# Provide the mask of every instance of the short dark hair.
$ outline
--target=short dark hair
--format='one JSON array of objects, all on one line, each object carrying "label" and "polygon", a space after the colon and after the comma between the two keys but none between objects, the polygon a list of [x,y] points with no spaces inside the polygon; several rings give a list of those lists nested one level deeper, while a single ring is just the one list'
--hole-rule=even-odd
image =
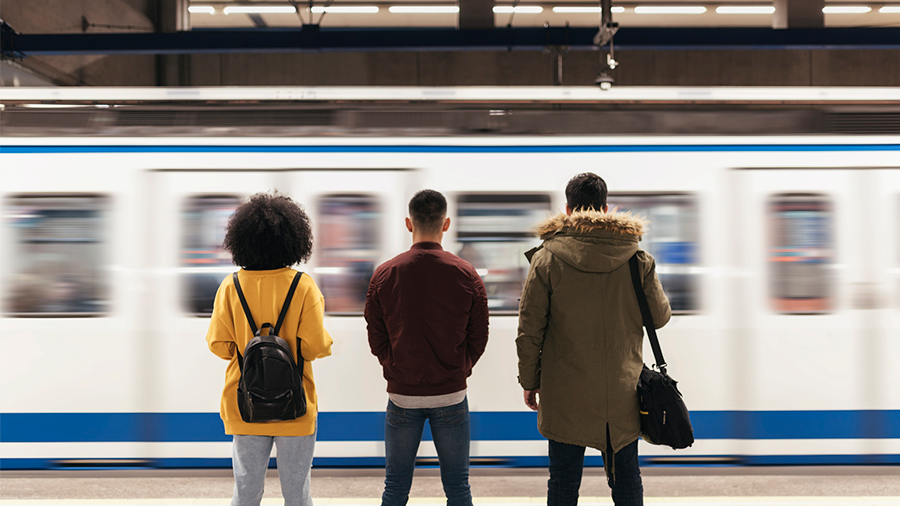
[{"label": "short dark hair", "polygon": [[441,193],[434,190],[426,189],[420,191],[413,196],[409,203],[408,208],[410,218],[416,226],[424,232],[429,233],[436,233],[442,228],[443,222],[447,212],[447,202],[445,197]]},{"label": "short dark hair", "polygon": [[587,172],[576,175],[568,182],[565,192],[567,201],[567,205],[571,211],[594,209],[601,212],[607,203],[607,196],[608,192],[606,183],[601,177],[593,173]]},{"label": "short dark hair", "polygon": [[223,247],[232,254],[234,264],[252,270],[278,269],[307,261],[312,253],[313,239],[310,219],[300,206],[287,196],[276,191],[272,193],[258,193],[253,195],[245,202],[238,206],[228,222]]}]

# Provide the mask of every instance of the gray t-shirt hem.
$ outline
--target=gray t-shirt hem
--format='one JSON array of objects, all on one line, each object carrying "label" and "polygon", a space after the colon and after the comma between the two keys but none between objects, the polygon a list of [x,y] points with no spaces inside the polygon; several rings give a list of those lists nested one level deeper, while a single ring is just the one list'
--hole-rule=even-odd
[{"label": "gray t-shirt hem", "polygon": [[466,397],[467,389],[456,392],[447,394],[427,396],[410,396],[393,393],[389,393],[390,400],[397,406],[404,409],[430,409],[450,406],[461,403]]}]

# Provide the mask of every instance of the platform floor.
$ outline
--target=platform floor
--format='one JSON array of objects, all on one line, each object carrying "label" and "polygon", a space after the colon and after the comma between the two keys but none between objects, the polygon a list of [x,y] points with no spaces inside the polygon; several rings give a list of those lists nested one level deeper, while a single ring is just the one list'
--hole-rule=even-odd
[{"label": "platform floor", "polygon": [[[805,505],[816,506],[871,505],[900,506],[900,467],[784,467],[724,468],[646,468],[642,470],[646,503],[653,505],[693,506],[740,505],[789,506]],[[12,471],[0,473],[0,506],[75,505],[84,506],[143,505],[228,505],[233,485],[230,470],[196,470],[98,471],[68,470],[64,471]],[[509,506],[534,505],[546,502],[547,469],[473,469],[470,481],[476,503],[482,506]],[[314,468],[312,487],[315,503],[321,505],[378,505],[383,484],[383,469],[342,470]],[[410,504],[439,506],[445,503],[437,469],[417,469]],[[585,470],[580,505],[612,505],[602,469]],[[280,485],[275,470],[269,472],[263,504],[281,504]]]}]

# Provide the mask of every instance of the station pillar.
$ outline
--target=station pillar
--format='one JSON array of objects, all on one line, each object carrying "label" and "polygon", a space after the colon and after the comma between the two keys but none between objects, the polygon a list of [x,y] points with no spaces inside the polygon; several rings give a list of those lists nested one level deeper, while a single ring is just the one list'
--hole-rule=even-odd
[{"label": "station pillar", "polygon": [[458,29],[490,29],[494,28],[494,15],[493,10],[494,4],[494,0],[459,0]]},{"label": "station pillar", "polygon": [[[189,0],[158,0],[157,32],[170,33],[190,30],[190,15],[188,9],[190,4]],[[157,86],[183,86],[190,85],[190,55],[158,55],[157,60]]]},{"label": "station pillar", "polygon": [[773,18],[773,28],[777,29],[800,28],[824,28],[824,14],[822,10],[825,5],[824,0],[774,0],[775,12]]}]

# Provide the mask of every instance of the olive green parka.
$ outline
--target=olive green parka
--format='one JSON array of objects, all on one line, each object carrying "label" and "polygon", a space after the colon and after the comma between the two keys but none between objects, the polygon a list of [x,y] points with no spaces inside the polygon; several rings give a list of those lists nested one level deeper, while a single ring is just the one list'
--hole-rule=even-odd
[{"label": "olive green parka", "polygon": [[607,451],[607,424],[613,451],[617,452],[641,436],[636,388],[642,367],[643,332],[641,315],[631,278],[628,260],[636,252],[654,325],[659,329],[669,321],[671,312],[668,300],[657,277],[653,257],[637,247],[647,222],[628,213],[607,213],[590,210],[555,216],[538,225],[538,233],[544,244],[527,253],[531,264],[520,303],[517,344],[519,381],[524,390],[539,389],[538,429],[542,435],[555,441]]}]

